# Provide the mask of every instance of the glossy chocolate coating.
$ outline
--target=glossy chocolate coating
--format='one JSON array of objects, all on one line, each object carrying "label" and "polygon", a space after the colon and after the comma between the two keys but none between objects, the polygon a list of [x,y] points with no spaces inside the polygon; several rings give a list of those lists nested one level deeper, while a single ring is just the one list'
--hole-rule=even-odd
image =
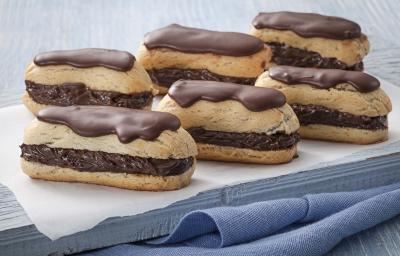
[{"label": "glossy chocolate coating", "polygon": [[267,13],[259,13],[254,19],[252,23],[254,27],[258,29],[267,28],[281,30],[289,30],[302,37],[308,38],[315,37],[319,37],[339,40],[352,39],[361,37],[361,28],[357,23],[340,17],[327,16],[314,13],[283,12],[282,12],[271,12]]},{"label": "glossy chocolate coating", "polygon": [[104,106],[69,106],[67,107],[49,107],[38,112],[38,119],[45,122],[65,125],[72,129],[75,133],[85,137],[95,137],[112,134],[116,134],[122,143],[128,143],[138,138],[145,140],[155,140],[163,131],[167,130],[176,131],[180,126],[180,122],[177,117],[169,113],[129,109],[125,108]]},{"label": "glossy chocolate coating", "polygon": [[168,92],[168,95],[177,102],[180,106],[185,108],[190,106],[200,100],[203,100],[215,102],[219,102],[229,100],[234,100],[239,102],[251,111],[256,112],[283,106],[286,101],[284,94],[279,91],[274,89],[229,83],[225,83],[212,81],[183,80],[179,80],[172,85]]},{"label": "glossy chocolate coating", "polygon": [[53,51],[41,53],[35,56],[34,62],[37,66],[58,65],[68,65],[79,68],[87,68],[100,66],[111,69],[119,71],[126,71],[130,70],[133,66],[135,61],[135,57],[131,54],[129,52],[123,51],[105,49],[93,48],[86,48],[88,49],[69,50],[65,50]]},{"label": "glossy chocolate coating", "polygon": [[277,66],[269,68],[269,76],[273,79],[290,85],[301,84],[309,84],[321,89],[328,89],[342,83],[346,83],[350,84],[358,91],[364,93],[370,92],[376,90],[380,87],[380,82],[374,77],[368,74],[362,72],[333,69],[300,68],[299,67],[283,66]]},{"label": "glossy chocolate coating", "polygon": [[234,32],[220,32],[186,27],[175,24],[172,24],[168,26],[145,34],[144,43],[147,49],[166,48],[172,49],[178,51],[190,53],[211,53],[230,56],[249,56],[263,50],[264,46],[262,40],[246,34]]}]

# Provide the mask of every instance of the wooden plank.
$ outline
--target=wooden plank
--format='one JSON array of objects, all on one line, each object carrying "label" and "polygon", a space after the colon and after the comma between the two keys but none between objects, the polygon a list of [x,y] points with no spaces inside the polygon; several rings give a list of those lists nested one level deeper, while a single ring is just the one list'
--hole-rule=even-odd
[{"label": "wooden plank", "polygon": [[[23,76],[25,66],[37,52],[52,49],[90,47],[102,47],[124,49],[134,52],[144,33],[152,29],[175,22],[187,25],[223,30],[247,31],[251,19],[258,11],[288,10],[321,12],[333,15],[344,16],[358,21],[371,39],[373,52],[365,59],[367,71],[398,84],[400,72],[400,45],[397,39],[399,32],[399,12],[400,2],[395,0],[388,1],[376,0],[371,1],[357,0],[353,1],[339,0],[312,1],[302,0],[295,1],[287,0],[254,1],[224,0],[217,1],[209,0],[186,1],[182,0],[165,1],[161,0],[135,1],[116,0],[112,1],[76,1],[46,0],[40,1],[0,0],[0,59],[4,62],[0,71],[2,79],[0,86],[0,106],[16,104],[19,100],[19,95],[24,91]],[[118,225],[123,224],[130,228],[137,228],[135,219],[127,220],[127,224],[119,219],[108,220],[88,233],[83,232],[75,236],[52,243],[36,230],[10,191],[0,184],[0,231],[0,240],[10,253],[36,252],[44,245],[47,252],[61,251],[68,252],[107,245],[100,240],[116,227],[111,234],[115,235],[115,242],[122,242],[117,234],[128,236],[130,230]],[[398,255],[400,219],[398,218],[346,240],[333,251],[331,255]],[[240,204],[252,201],[270,198],[270,191],[264,196],[255,196],[259,191],[256,186],[251,189],[242,184],[236,188],[225,188],[222,193],[201,195],[208,202],[215,202],[207,206],[226,204]],[[137,239],[164,234],[173,227],[176,221],[183,213],[192,208],[180,208],[178,203],[178,213],[174,213],[170,219],[161,219],[166,222],[139,229]],[[377,176],[373,183],[368,183],[361,174],[355,185],[344,179],[340,185],[334,185],[335,189],[351,188],[355,189],[367,185],[377,185],[395,181],[390,170],[386,170],[390,175]],[[301,193],[326,188],[313,185],[305,185]],[[278,186],[282,180],[274,179],[268,181],[266,186]],[[146,221],[145,215],[136,217],[141,221]],[[0,255],[4,254],[3,247],[0,246]],[[292,184],[286,184],[287,188],[293,189]],[[199,207],[206,206],[198,201]],[[151,216],[158,216],[156,211]]]},{"label": "wooden plank", "polygon": [[[278,198],[297,197],[310,193],[344,191],[356,190],[378,186],[400,181],[398,170],[400,166],[400,154],[399,149],[400,141],[388,147],[398,152],[384,156],[371,158],[366,157],[365,160],[347,161],[339,165],[332,163],[324,167],[304,172],[222,188],[204,192],[192,198],[178,202],[166,208],[134,216],[114,218],[109,219],[101,223],[92,229],[59,239],[53,242],[38,232],[33,225],[26,227],[3,231],[0,237],[0,250],[3,255],[24,255],[28,250],[31,256],[40,255],[46,255],[52,253],[72,253],[121,243],[141,240],[167,234],[171,231],[181,217],[187,212],[197,209],[226,205],[230,206],[247,204],[253,202]],[[375,170],[380,167],[379,173]]]},{"label": "wooden plank", "polygon": [[29,219],[26,215],[23,209],[17,201],[15,197],[11,191],[6,187],[0,184],[0,231],[9,229],[13,228],[22,227],[27,225],[31,225],[31,221]]},{"label": "wooden plank", "polygon": [[343,256],[366,255],[393,256],[400,256],[400,231],[400,216],[399,216],[383,223],[372,228],[350,237],[346,239],[338,245],[330,252],[326,256]]}]

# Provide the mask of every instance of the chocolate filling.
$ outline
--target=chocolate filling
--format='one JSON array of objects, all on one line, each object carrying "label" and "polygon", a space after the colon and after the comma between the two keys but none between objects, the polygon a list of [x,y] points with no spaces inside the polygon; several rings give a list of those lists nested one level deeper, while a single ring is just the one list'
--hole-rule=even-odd
[{"label": "chocolate filling", "polygon": [[113,153],[109,153],[97,151],[93,151],[73,149],[53,148],[43,145],[32,145],[22,144],[21,147],[22,152],[21,157],[28,161],[36,162],[47,165],[73,169],[78,171],[91,172],[111,172],[116,173],[139,174],[162,176],[180,175],[189,169],[193,164],[193,157],[190,157],[182,159],[162,159],[146,158]]},{"label": "chocolate filling", "polygon": [[292,47],[281,43],[273,42],[268,42],[266,43],[272,50],[273,54],[272,61],[278,65],[284,65],[302,67],[309,67],[331,69],[337,69],[359,71],[363,71],[363,64],[364,63],[360,62],[352,66],[348,66],[341,61],[335,58],[326,58],[322,57],[319,53],[315,52]]},{"label": "chocolate filling", "polygon": [[205,129],[198,127],[187,129],[196,142],[200,143],[211,144],[222,146],[227,146],[239,148],[244,148],[261,151],[272,151],[288,149],[294,146],[299,140],[299,133],[285,134],[277,133],[279,134],[268,135],[264,133],[240,133],[226,132],[205,130]]},{"label": "chocolate filling", "polygon": [[80,105],[100,105],[141,109],[151,104],[153,96],[150,92],[144,92],[132,94],[125,94],[116,92],[96,90],[92,90],[80,83],[74,83],[58,85],[48,85],[38,84],[31,81],[25,81],[26,85],[26,89],[31,98],[36,102],[41,104],[61,106]]},{"label": "chocolate filling", "polygon": [[360,129],[373,130],[387,129],[388,125],[387,116],[381,116],[373,117],[353,115],[348,113],[338,111],[321,106],[315,105],[306,105],[292,104],[291,106],[296,114],[302,126],[305,126],[313,124],[318,124],[335,126],[340,127],[347,127]]},{"label": "chocolate filling", "polygon": [[215,81],[232,83],[248,85],[253,85],[258,77],[251,78],[241,77],[237,77],[225,76],[213,73],[205,69],[189,69],[167,68],[157,69],[147,70],[153,82],[160,86],[166,87],[170,87],[173,83],[180,79],[187,80],[198,80]]}]

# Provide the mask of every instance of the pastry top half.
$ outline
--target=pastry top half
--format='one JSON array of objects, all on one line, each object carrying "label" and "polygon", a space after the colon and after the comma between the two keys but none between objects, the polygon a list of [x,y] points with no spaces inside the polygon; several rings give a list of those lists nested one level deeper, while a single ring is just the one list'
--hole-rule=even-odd
[{"label": "pastry top half", "polygon": [[92,90],[109,91],[127,94],[132,94],[144,92],[149,92],[153,93],[153,89],[151,79],[139,62],[137,62],[134,56],[128,52],[124,51],[93,48],[86,49],[54,51],[41,53],[35,56],[34,60],[28,67],[25,74],[25,82],[51,86],[74,85],[75,87],[84,86]]},{"label": "pastry top half", "polygon": [[31,145],[45,145],[52,148],[59,148],[106,152],[111,153],[147,158],[164,159],[181,159],[195,156],[197,152],[195,143],[188,133],[182,128],[179,119],[173,115],[166,113],[105,106],[70,106],[68,107],[51,107],[40,111],[36,119],[26,128],[24,136],[24,144]]},{"label": "pastry top half", "polygon": [[291,134],[298,130],[299,123],[293,111],[286,102],[285,97],[282,93],[277,90],[243,85],[210,81],[190,81],[180,80],[173,84],[168,93],[161,101],[158,106],[158,110],[172,113],[180,118],[183,128],[199,127],[206,130],[226,132],[243,133],[265,133],[269,135],[277,133]]},{"label": "pastry top half", "polygon": [[380,82],[374,77],[368,74],[362,72],[331,69],[326,69],[304,68],[284,66],[276,66],[271,68],[260,76],[256,82],[256,86],[277,89],[284,93],[289,104],[314,105],[319,105],[327,108],[349,113],[355,115],[370,116],[370,117],[387,115],[392,109],[390,98],[380,87]]},{"label": "pastry top half", "polygon": [[194,28],[185,27],[175,24],[147,33],[137,55],[139,63],[142,63],[146,70],[155,69],[171,68],[186,69],[205,69],[211,72],[221,75],[237,77],[254,77],[259,75],[263,71],[266,60],[270,59],[271,53],[269,49],[265,47],[261,40],[252,36],[246,34],[233,32],[220,32]]},{"label": "pastry top half", "polygon": [[250,34],[252,34],[266,43],[279,43],[305,50],[319,53],[322,57],[331,58],[336,58],[349,66],[352,66],[360,62],[364,56],[368,54],[370,46],[367,37],[362,33],[359,25],[352,21],[342,18],[311,13],[283,12],[270,12],[268,13],[259,13],[253,20]]}]

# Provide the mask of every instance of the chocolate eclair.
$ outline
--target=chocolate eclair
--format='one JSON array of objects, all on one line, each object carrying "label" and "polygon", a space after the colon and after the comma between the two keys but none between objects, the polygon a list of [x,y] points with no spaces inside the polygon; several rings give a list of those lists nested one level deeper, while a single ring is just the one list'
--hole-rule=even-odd
[{"label": "chocolate eclair", "polygon": [[286,102],[284,94],[277,90],[237,84],[211,81],[180,80],[174,83],[169,90],[167,95],[162,99],[158,106],[158,110],[175,114],[181,121],[182,125],[196,141],[199,153],[198,158],[209,160],[241,162],[268,164],[275,164],[288,162],[297,155],[297,143],[299,139],[298,133],[299,123],[293,111]]},{"label": "chocolate eclair", "polygon": [[202,80],[228,82],[253,85],[256,79],[264,70],[265,64],[271,57],[271,52],[269,48],[265,47],[262,41],[256,38],[246,34],[233,32],[220,32],[194,28],[185,27],[175,24],[147,33],[137,55],[139,61],[147,71],[160,93],[165,94],[170,86],[176,81],[180,79],[189,80]]},{"label": "chocolate eclair", "polygon": [[40,110],[48,106],[93,105],[99,105],[132,108],[137,109],[150,109],[151,107],[153,96],[157,92],[153,88],[150,78],[140,63],[136,61],[134,56],[128,52],[122,51],[104,49],[90,48],[91,49],[70,50],[46,52],[36,55],[33,61],[28,67],[25,74],[26,91],[23,96],[22,100],[29,110],[35,114]]},{"label": "chocolate eclair", "polygon": [[284,93],[289,103],[298,117],[301,126],[299,131],[302,138],[325,140],[361,144],[368,144],[388,140],[388,123],[387,116],[391,109],[391,100],[380,87],[380,82],[374,77],[363,72],[332,69],[303,68],[286,66],[274,66],[260,76],[255,86],[277,89]]},{"label": "chocolate eclair", "polygon": [[69,106],[67,107],[50,107],[39,111],[37,118],[25,129],[24,140],[21,149],[21,160],[22,170],[32,178],[55,181],[90,183],[128,189],[154,191],[175,190],[188,185],[195,168],[197,151],[195,143],[191,137],[181,126],[179,119],[172,114],[166,113],[107,106]]},{"label": "chocolate eclair", "polygon": [[268,13],[259,13],[253,20],[250,34],[261,39],[267,45],[272,49],[273,55],[270,65],[286,65],[291,66],[336,69],[363,71],[363,66],[362,60],[369,53],[369,42],[366,35],[362,34],[360,26],[354,22],[343,18],[328,16],[312,13],[282,12],[270,12]]}]

